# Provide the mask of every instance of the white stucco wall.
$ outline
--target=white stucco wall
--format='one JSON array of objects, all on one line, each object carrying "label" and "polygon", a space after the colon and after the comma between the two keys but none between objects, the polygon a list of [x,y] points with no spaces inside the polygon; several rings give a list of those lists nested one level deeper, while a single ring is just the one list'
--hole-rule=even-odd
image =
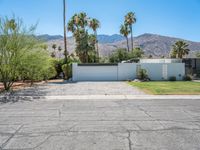
[{"label": "white stucco wall", "polygon": [[116,66],[78,66],[77,64],[73,64],[73,70],[72,74],[73,78],[73,81],[117,81],[118,79],[118,67]]},{"label": "white stucco wall", "polygon": [[148,73],[149,78],[152,80],[159,80],[157,81],[164,80],[168,80],[168,78],[175,75],[177,80],[182,80],[182,79],[185,74],[185,64],[183,63],[119,63],[118,65],[114,66],[78,66],[77,64],[73,64],[73,72],[72,70],[73,81],[120,81],[132,79],[135,79],[137,76],[136,69],[137,71],[137,65],[140,65],[142,69],[146,69]]},{"label": "white stucco wall", "polygon": [[182,59],[140,59],[140,63],[182,63]]},{"label": "white stucco wall", "polygon": [[148,63],[143,63],[142,65],[141,63],[141,68],[144,69],[146,69],[149,77],[151,80],[163,80],[162,70],[162,66],[164,65],[156,63],[148,64],[150,63],[146,64]]},{"label": "white stucco wall", "polygon": [[118,66],[118,80],[124,80],[135,79],[136,77],[136,64],[134,63],[119,63]]},{"label": "white stucco wall", "polygon": [[174,63],[172,64],[168,64],[168,74],[169,78],[171,76],[176,76],[177,81],[178,80],[182,80],[184,75],[185,75],[185,64],[183,63]]}]

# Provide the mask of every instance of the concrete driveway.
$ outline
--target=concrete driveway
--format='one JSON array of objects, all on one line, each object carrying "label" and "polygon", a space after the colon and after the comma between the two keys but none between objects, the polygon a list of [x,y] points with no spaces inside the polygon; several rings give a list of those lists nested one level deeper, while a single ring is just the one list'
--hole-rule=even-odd
[{"label": "concrete driveway", "polygon": [[129,85],[125,82],[80,82],[70,83],[56,82],[52,82],[42,86],[32,87],[34,88],[29,88],[20,92],[15,93],[15,95],[30,96],[34,95],[35,96],[56,96],[75,95],[145,95],[145,93],[135,87],[133,87]]}]

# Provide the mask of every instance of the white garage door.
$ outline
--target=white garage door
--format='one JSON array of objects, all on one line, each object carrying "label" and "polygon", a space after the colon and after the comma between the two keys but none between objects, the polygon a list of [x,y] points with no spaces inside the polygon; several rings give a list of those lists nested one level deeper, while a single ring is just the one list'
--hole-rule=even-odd
[{"label": "white garage door", "polygon": [[118,80],[118,72],[117,67],[118,69],[117,65],[109,65],[105,66],[107,65],[101,66],[100,65],[94,66],[85,66],[81,65],[80,67],[78,64],[77,68],[78,67],[76,74],[76,80],[79,81],[108,81],[112,80],[113,81]]}]

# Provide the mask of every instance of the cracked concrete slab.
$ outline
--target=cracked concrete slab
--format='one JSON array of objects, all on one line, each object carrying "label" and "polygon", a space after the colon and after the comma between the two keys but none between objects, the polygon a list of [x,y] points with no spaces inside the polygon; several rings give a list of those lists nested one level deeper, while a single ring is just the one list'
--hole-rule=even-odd
[{"label": "cracked concrete slab", "polygon": [[80,100],[72,99],[74,100],[55,99],[51,101],[45,101],[41,99],[36,99],[32,101],[25,101],[11,102],[0,104],[0,149],[5,150],[77,150],[142,150],[146,149],[151,150],[158,150],[162,149],[169,150],[195,150],[200,149],[200,100],[188,99],[181,99],[173,100],[169,99],[155,100],[134,99],[130,100],[118,99],[99,99],[97,98],[93,100],[91,99]]},{"label": "cracked concrete slab", "polygon": [[167,150],[196,150],[200,148],[200,130],[189,130],[179,129],[179,127],[175,128],[172,128],[166,131],[167,130],[151,131],[145,131],[131,132],[132,149],[137,150],[143,149],[154,150],[166,149]]},{"label": "cracked concrete slab", "polygon": [[[66,150],[90,150],[88,149],[95,150],[124,150],[128,149],[128,144],[126,138],[126,134],[117,133],[99,132],[101,133],[93,132],[79,132],[75,133],[69,133],[64,136],[53,136],[49,138],[48,142],[45,143],[37,148],[35,149],[49,150],[49,148],[50,146],[52,150],[68,149]],[[57,144],[52,144],[55,143]]]}]

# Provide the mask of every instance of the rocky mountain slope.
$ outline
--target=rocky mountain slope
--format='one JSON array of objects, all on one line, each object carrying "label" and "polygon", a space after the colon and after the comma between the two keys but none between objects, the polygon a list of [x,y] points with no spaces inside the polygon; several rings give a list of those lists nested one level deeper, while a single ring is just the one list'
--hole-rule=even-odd
[{"label": "rocky mountain slope", "polygon": [[[144,51],[146,56],[150,55],[150,54],[155,57],[166,56],[166,58],[169,54],[171,49],[171,45],[175,43],[178,40],[184,40],[177,38],[164,36],[152,34],[144,34],[133,38],[135,39],[134,40],[134,47],[141,47]],[[107,56],[109,55],[117,49],[120,48],[126,48],[126,41],[123,36],[115,34],[115,35],[108,36],[110,35],[100,35],[98,36],[100,53],[102,56]],[[44,36],[49,38],[46,38],[50,50],[52,50],[51,46],[55,43],[59,46],[63,47],[63,43],[62,36],[46,36],[48,35]],[[193,57],[196,52],[200,50],[200,42],[194,42],[185,40],[189,45],[189,47],[191,50],[190,56]],[[75,42],[73,38],[74,37],[69,37],[67,43],[68,41],[68,49],[70,53],[74,51],[75,47]],[[131,45],[131,41],[129,41],[130,46]]]}]

